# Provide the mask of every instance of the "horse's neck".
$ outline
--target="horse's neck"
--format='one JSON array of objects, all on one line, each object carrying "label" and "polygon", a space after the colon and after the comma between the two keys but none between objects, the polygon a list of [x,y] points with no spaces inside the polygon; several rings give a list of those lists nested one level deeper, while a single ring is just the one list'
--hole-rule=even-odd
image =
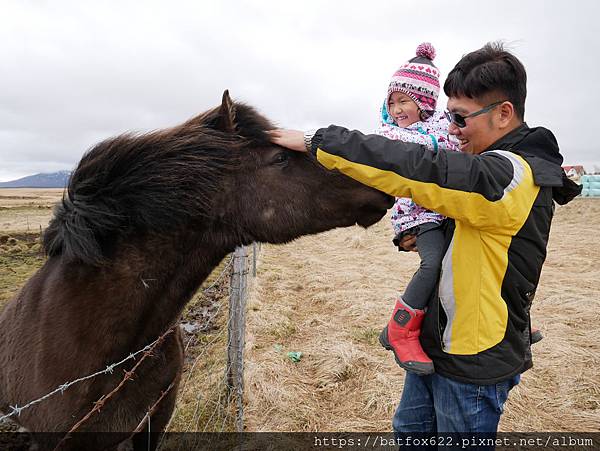
[{"label": "horse's neck", "polygon": [[123,245],[111,258],[111,263],[100,269],[80,268],[73,264],[63,270],[61,291],[71,300],[70,309],[86,317],[98,333],[119,335],[130,344],[143,344],[156,338],[176,322],[184,307],[201,284],[230,250],[214,243],[209,244],[191,236],[190,240],[159,238]]},{"label": "horse's neck", "polygon": [[158,244],[159,249],[153,248],[147,252],[142,270],[138,272],[138,279],[133,281],[139,285],[140,297],[144,302],[138,307],[145,323],[140,325],[140,329],[145,329],[148,334],[154,334],[159,333],[176,322],[186,304],[192,297],[202,283],[206,279],[227,253],[225,249],[218,248],[214,243],[210,245],[202,241],[190,242],[183,238],[176,243],[167,242]]}]

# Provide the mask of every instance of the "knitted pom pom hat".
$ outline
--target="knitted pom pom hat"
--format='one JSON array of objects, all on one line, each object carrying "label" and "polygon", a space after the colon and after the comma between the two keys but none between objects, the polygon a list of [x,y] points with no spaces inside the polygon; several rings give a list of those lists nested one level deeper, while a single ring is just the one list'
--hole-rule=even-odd
[{"label": "knitted pom pom hat", "polygon": [[439,76],[439,71],[433,63],[436,53],[434,47],[429,43],[421,43],[416,50],[416,56],[405,63],[395,72],[389,85],[386,103],[386,110],[389,97],[393,92],[399,91],[408,95],[417,105],[421,111],[421,115],[423,120],[431,116],[435,110],[440,89]]}]

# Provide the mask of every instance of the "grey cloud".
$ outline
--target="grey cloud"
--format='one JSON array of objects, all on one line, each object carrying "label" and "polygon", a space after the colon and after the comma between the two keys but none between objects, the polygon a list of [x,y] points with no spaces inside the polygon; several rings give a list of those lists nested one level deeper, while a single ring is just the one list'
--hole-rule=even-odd
[{"label": "grey cloud", "polygon": [[[540,1],[505,1],[501,7],[489,2],[458,0],[450,6],[444,1],[324,2],[313,0],[305,2],[245,1],[204,3],[200,2],[145,2],[143,9],[138,2],[63,2],[59,3],[5,2],[0,20],[0,82],[0,181],[39,171],[72,168],[85,150],[103,138],[129,130],[148,130],[173,125],[218,104],[222,91],[228,87],[234,97],[253,105],[281,126],[305,128],[336,123],[369,132],[373,129],[390,75],[402,62],[411,57],[418,42],[430,41],[437,47],[437,64],[445,75],[462,55],[494,39],[505,38],[524,62],[530,75],[527,120],[533,125],[545,125],[554,130],[569,162],[600,160],[593,134],[600,124],[595,111],[600,99],[596,85],[600,42],[594,24],[600,8],[593,0],[561,5]],[[443,95],[438,106],[445,107]]]}]

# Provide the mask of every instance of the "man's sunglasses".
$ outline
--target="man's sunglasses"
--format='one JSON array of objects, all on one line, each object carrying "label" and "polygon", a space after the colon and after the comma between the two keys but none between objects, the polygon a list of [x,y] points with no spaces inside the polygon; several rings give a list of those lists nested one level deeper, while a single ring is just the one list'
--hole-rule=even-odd
[{"label": "man's sunglasses", "polygon": [[477,111],[464,116],[458,113],[454,113],[447,110],[445,111],[445,115],[448,121],[454,124],[459,128],[463,128],[467,125],[465,120],[468,118],[474,117],[488,112],[505,101],[499,101],[491,104]]}]

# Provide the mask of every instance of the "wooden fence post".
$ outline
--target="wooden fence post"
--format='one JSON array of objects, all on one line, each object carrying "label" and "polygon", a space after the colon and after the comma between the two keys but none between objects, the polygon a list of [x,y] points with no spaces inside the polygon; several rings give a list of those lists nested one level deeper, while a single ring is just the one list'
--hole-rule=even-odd
[{"label": "wooden fence post", "polygon": [[248,253],[246,247],[237,247],[234,254],[233,269],[230,287],[230,304],[228,334],[229,332],[228,346],[227,383],[231,394],[235,393],[237,401],[237,407],[236,430],[240,433],[243,429],[243,353],[245,341],[245,317],[247,286],[247,276],[248,272],[247,263]]}]

